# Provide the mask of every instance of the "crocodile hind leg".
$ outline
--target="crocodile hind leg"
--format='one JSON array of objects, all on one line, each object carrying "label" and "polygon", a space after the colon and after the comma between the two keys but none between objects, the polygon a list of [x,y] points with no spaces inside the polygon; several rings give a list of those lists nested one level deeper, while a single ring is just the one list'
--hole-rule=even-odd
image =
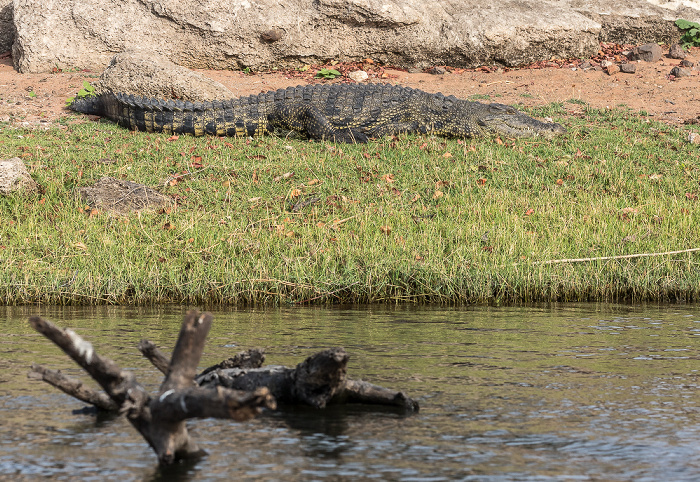
[{"label": "crocodile hind leg", "polygon": [[296,131],[316,140],[327,140],[344,143],[367,143],[368,136],[358,129],[342,126],[333,125],[328,119],[318,108],[310,104],[300,103],[287,104],[283,103],[276,103],[273,110],[268,116],[268,123],[272,126]]}]

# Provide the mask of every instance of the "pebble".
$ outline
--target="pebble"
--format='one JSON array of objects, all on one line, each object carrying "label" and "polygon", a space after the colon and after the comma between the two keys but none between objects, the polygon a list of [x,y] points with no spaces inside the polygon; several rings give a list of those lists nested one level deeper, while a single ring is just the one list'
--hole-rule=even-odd
[{"label": "pebble", "polygon": [[671,70],[670,75],[671,75],[678,78],[683,77],[687,77],[692,75],[691,71],[687,69],[682,67],[676,66]]},{"label": "pebble", "polygon": [[437,75],[441,75],[446,73],[447,72],[445,68],[436,66],[431,68],[427,71],[430,74]]},{"label": "pebble", "polygon": [[682,47],[678,44],[677,43],[672,45],[671,46],[669,50],[669,57],[675,59],[683,59],[686,57],[686,53]]},{"label": "pebble", "polygon": [[612,63],[605,68],[605,69],[608,75],[612,76],[620,72],[621,68],[617,65]]},{"label": "pebble", "polygon": [[689,133],[688,137],[688,141],[692,144],[700,144],[700,134],[694,133]]},{"label": "pebble", "polygon": [[654,43],[650,43],[640,46],[636,47],[630,51],[629,58],[631,60],[642,60],[648,62],[656,62],[661,59],[663,54],[661,49],[659,45]]},{"label": "pebble", "polygon": [[626,64],[621,64],[620,67],[621,72],[626,73],[635,73],[636,71],[636,63],[624,63]]},{"label": "pebble", "polygon": [[356,70],[358,71],[349,72],[348,77],[356,82],[361,82],[367,80],[369,76],[368,73],[362,70]]}]

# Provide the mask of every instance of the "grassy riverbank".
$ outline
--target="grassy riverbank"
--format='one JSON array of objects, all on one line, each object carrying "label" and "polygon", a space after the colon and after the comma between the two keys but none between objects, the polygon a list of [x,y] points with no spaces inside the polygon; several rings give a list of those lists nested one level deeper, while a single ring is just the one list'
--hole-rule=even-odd
[{"label": "grassy riverbank", "polygon": [[[551,115],[571,130],[556,140],[506,139],[454,140],[426,137],[388,138],[357,146],[268,138],[251,140],[162,136],[130,132],[107,122],[77,122],[77,118],[67,119],[65,128],[46,131],[4,129],[0,135],[0,158],[21,156],[45,192],[29,198],[0,198],[0,301],[6,303],[155,303],[448,302],[507,302],[561,300],[697,300],[700,295],[700,253],[552,264],[546,261],[662,252],[700,247],[700,150],[686,139],[695,126],[679,129],[654,122],[623,110],[592,111],[564,118],[564,107],[555,105],[532,112],[537,116]],[[104,174],[144,183],[176,197],[179,206],[166,212],[117,217],[88,209],[74,196],[74,188],[91,184]]]}]

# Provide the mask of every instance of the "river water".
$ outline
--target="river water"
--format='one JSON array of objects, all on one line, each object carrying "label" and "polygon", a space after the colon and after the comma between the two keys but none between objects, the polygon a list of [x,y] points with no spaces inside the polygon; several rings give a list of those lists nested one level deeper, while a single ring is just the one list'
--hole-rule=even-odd
[{"label": "river water", "polygon": [[189,423],[190,430],[209,455],[200,461],[161,471],[150,448],[122,417],[96,416],[81,403],[38,381],[26,378],[32,361],[88,379],[66,356],[28,326],[27,317],[37,313],[80,334],[94,344],[96,351],[131,369],[148,388],[155,390],[162,378],[136,350],[137,341],[146,337],[170,352],[186,309],[181,307],[145,308],[117,307],[1,307],[0,326],[0,479],[17,480],[232,480],[578,481],[700,481],[700,394],[698,388],[700,345],[700,307],[685,306],[565,304],[552,306],[439,308],[374,306],[345,308],[213,309],[214,323],[201,364],[204,368],[249,347],[265,347],[268,363],[294,365],[324,347],[343,346],[351,356],[347,375],[403,391],[420,402],[421,412],[412,416],[355,406],[321,411],[308,409],[269,413],[245,423],[206,419]]}]

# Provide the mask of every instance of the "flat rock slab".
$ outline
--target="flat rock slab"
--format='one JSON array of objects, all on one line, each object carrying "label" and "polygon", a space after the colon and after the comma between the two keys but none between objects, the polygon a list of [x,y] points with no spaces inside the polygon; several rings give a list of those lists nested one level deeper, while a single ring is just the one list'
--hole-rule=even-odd
[{"label": "flat rock slab", "polygon": [[665,3],[658,0],[621,0],[584,2],[580,0],[521,1],[459,0],[318,0],[312,2],[304,0],[213,0],[206,2],[191,2],[184,0],[105,0],[90,4],[77,0],[54,0],[47,2],[15,0],[13,4],[16,33],[12,54],[15,67],[20,72],[47,72],[55,68],[103,70],[115,54],[145,45],[153,52],[167,57],[176,64],[190,68],[225,69],[292,67],[335,59],[346,61],[370,59],[405,68],[424,68],[435,65],[470,67],[494,63],[517,66],[544,59],[588,57],[596,53],[599,41],[622,41],[626,43],[671,42],[681,37],[673,22],[676,18],[700,21],[700,2],[693,0]]},{"label": "flat rock slab", "polygon": [[15,157],[10,159],[0,160],[0,195],[8,195],[17,192],[29,193],[38,191],[38,184],[32,179],[23,162],[20,158]]},{"label": "flat rock slab", "polygon": [[92,207],[101,210],[123,215],[133,212],[147,210],[156,210],[166,208],[174,204],[172,199],[144,185],[125,180],[116,179],[106,176],[101,178],[91,187],[78,188],[78,193],[82,200]]}]

